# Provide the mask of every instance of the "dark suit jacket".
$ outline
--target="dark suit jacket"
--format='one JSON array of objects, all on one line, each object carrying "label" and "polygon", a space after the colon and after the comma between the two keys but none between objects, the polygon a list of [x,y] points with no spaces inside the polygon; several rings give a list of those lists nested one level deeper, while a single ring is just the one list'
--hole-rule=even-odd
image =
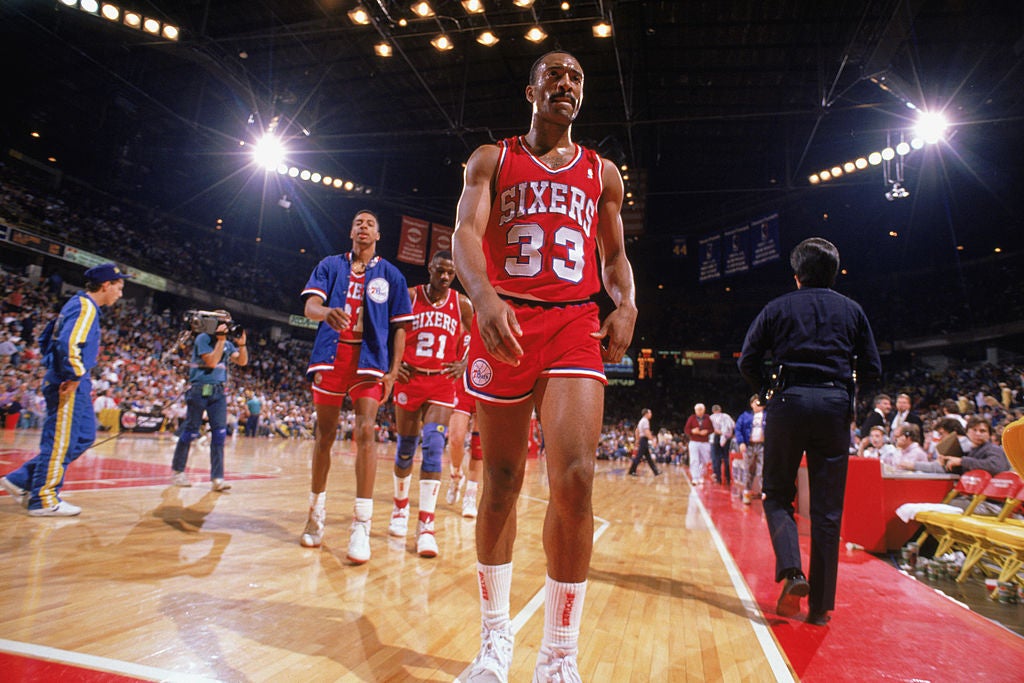
[{"label": "dark suit jacket", "polygon": [[862,438],[868,436],[872,427],[877,426],[882,426],[888,436],[890,421],[887,417],[883,417],[878,411],[873,408],[860,426],[860,435]]}]

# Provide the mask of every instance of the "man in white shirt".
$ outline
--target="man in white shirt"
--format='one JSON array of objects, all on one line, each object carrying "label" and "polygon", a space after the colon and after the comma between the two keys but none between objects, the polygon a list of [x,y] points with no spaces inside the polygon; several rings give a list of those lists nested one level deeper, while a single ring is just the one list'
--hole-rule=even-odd
[{"label": "man in white shirt", "polygon": [[713,476],[715,483],[727,482],[731,484],[731,475],[728,457],[728,445],[732,438],[735,426],[735,422],[731,416],[723,411],[720,405],[714,404],[712,408],[711,420],[713,428],[713,434],[710,440],[710,445]]}]

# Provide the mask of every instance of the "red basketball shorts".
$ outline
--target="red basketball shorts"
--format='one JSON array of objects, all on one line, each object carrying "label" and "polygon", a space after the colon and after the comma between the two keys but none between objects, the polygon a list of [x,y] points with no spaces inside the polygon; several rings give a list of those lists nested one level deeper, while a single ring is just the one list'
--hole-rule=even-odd
[{"label": "red basketball shorts", "polygon": [[519,365],[515,367],[497,360],[488,353],[480,337],[475,317],[471,337],[469,361],[465,381],[467,391],[478,399],[491,403],[517,403],[530,397],[538,380],[543,377],[588,377],[607,384],[601,354],[600,341],[589,335],[600,328],[597,304],[590,303],[548,308],[509,302],[524,334],[518,341],[524,352]]},{"label": "red basketball shorts", "polygon": [[465,390],[464,378],[459,378],[454,382],[455,390],[455,404],[454,411],[462,413],[466,415],[473,415],[476,411],[476,399]]},{"label": "red basketball shorts", "polygon": [[354,402],[361,398],[371,398],[380,403],[383,399],[383,385],[375,377],[358,373],[358,365],[360,345],[342,343],[338,345],[333,370],[315,372],[312,385],[313,401],[315,405],[326,405],[341,406],[347,393]]},{"label": "red basketball shorts", "polygon": [[416,411],[426,403],[430,403],[449,408],[455,408],[455,382],[449,377],[443,374],[430,375],[414,374],[408,383],[396,383],[394,387],[394,400],[396,405],[407,411]]}]

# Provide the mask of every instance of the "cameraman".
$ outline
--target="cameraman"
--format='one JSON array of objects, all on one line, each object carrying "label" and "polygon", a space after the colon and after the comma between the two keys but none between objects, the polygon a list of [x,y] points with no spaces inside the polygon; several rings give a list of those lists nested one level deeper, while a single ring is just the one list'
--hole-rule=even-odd
[{"label": "cameraman", "polygon": [[245,332],[239,328],[239,335],[235,341],[227,340],[230,318],[226,311],[216,311],[220,318],[213,336],[205,332],[197,336],[193,349],[189,373],[190,386],[187,393],[187,411],[184,425],[175,448],[172,464],[172,484],[183,487],[190,487],[191,483],[184,471],[187,463],[191,441],[198,437],[203,413],[207,413],[211,432],[210,453],[212,491],[218,492],[230,489],[230,485],[224,482],[224,445],[226,437],[227,403],[224,388],[227,381],[227,358],[240,367],[248,363]]}]

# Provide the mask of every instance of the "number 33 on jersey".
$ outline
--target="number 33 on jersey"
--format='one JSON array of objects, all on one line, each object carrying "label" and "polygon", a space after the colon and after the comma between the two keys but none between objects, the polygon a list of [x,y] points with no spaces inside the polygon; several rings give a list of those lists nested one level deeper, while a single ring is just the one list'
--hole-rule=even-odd
[{"label": "number 33 on jersey", "polygon": [[576,154],[569,164],[553,170],[527,149],[521,137],[504,139],[498,143],[501,150],[495,184],[496,193],[489,224],[491,228],[485,238],[485,251],[492,286],[512,296],[552,301],[584,300],[597,292],[600,286],[596,256],[597,205],[602,191],[602,160],[596,152],[576,145]]}]

